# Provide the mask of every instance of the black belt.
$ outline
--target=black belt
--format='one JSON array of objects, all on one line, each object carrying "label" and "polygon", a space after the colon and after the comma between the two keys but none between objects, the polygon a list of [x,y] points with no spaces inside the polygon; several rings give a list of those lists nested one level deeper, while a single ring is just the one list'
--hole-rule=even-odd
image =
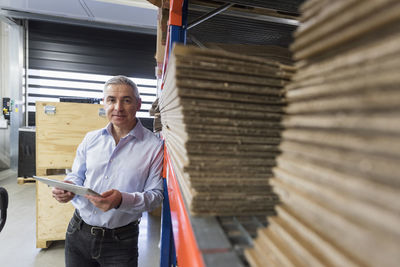
[{"label": "black belt", "polygon": [[93,226],[86,223],[83,220],[80,216],[76,210],[73,217],[75,219],[80,226],[80,230],[91,233],[93,235],[98,236],[109,237],[113,237],[123,232],[131,230],[139,225],[140,221],[140,219],[130,223],[127,225],[120,227],[112,229],[107,228],[103,227]]}]

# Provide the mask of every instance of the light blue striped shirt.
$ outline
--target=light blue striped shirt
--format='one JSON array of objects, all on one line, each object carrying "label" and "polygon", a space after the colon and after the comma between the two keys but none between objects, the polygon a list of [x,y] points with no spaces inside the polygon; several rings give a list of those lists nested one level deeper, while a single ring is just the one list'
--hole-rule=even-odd
[{"label": "light blue striped shirt", "polygon": [[79,210],[82,219],[88,224],[96,226],[111,228],[121,227],[140,218],[143,211],[149,211],[157,207],[162,201],[163,182],[161,177],[163,158],[163,142],[150,131],[144,128],[138,118],[136,126],[125,137],[121,138],[117,146],[111,132],[111,122],[104,129],[89,132],[78,147],[72,168],[72,172],[67,175],[66,179],[78,185],[82,185],[101,193],[111,189],[119,190],[122,194],[122,201],[119,208],[103,212],[82,196],[75,196],[71,203]]}]

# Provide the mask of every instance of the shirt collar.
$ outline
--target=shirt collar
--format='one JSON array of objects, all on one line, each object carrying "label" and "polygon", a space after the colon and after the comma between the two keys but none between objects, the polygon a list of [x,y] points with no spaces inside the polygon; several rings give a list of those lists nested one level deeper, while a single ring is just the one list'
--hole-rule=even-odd
[{"label": "shirt collar", "polygon": [[[142,124],[141,123],[140,119],[137,118],[137,122],[135,126],[128,134],[128,136],[137,137],[135,138],[142,139],[144,135],[144,128]],[[112,136],[111,129],[112,125],[110,122],[105,126],[107,127],[102,128],[102,135],[107,134]]]}]

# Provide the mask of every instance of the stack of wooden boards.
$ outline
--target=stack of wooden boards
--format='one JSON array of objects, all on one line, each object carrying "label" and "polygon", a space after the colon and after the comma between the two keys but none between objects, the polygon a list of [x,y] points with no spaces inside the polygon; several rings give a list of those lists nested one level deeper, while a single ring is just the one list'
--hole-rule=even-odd
[{"label": "stack of wooden boards", "polygon": [[177,45],[174,49],[170,57],[160,104],[162,131],[183,195],[192,214],[224,215],[267,214],[273,213],[273,207],[277,200],[276,195],[272,192],[268,179],[272,174],[272,168],[276,163],[275,159],[278,152],[278,146],[282,129],[281,120],[285,103],[284,99],[283,88],[292,75],[293,67],[283,65],[273,61],[222,51],[181,46]]},{"label": "stack of wooden boards", "polygon": [[206,43],[206,48],[216,49],[220,49],[234,53],[267,59],[275,61],[288,65],[293,65],[292,55],[289,49],[282,47],[270,45],[260,45],[238,44],[232,44],[210,43]]},{"label": "stack of wooden boards", "polygon": [[315,0],[306,2],[302,7],[302,23],[295,35],[295,41],[292,47],[298,70],[290,84],[286,87],[288,104],[283,122],[285,127],[280,148],[283,152],[277,159],[278,166],[274,170],[275,177],[270,181],[282,202],[277,208],[277,215],[268,219],[270,223],[267,228],[260,230],[253,249],[246,251],[246,257],[253,266],[399,266],[400,260],[400,98],[400,2],[395,0],[375,1],[350,0],[346,1]]}]

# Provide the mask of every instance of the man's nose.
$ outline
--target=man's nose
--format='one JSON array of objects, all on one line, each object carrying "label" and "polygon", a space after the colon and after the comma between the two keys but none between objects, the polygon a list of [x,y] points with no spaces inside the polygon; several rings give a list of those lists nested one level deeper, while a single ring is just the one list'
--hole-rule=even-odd
[{"label": "man's nose", "polygon": [[114,109],[117,110],[121,110],[122,108],[122,103],[120,101],[116,101],[114,105]]}]

